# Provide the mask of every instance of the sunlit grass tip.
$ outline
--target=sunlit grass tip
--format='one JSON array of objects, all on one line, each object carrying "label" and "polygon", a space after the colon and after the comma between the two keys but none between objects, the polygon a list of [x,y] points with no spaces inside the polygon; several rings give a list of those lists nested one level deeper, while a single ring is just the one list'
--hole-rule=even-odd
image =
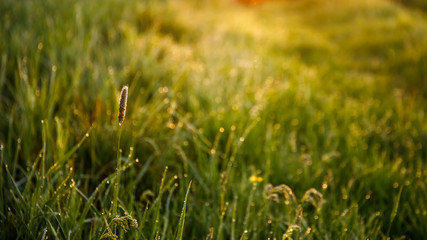
[{"label": "sunlit grass tip", "polygon": [[121,91],[121,94],[119,104],[119,111],[118,120],[120,126],[123,122],[125,118],[127,102],[128,88],[128,86],[124,86]]}]

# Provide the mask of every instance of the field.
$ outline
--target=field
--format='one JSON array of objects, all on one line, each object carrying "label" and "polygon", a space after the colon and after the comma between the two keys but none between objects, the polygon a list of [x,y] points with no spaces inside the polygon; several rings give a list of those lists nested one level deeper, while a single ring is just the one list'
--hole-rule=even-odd
[{"label": "field", "polygon": [[[234,1],[195,1],[79,0],[71,1],[1,0],[0,6],[0,239],[320,239],[425,239],[427,232],[427,9],[423,1],[409,1],[408,5],[384,0],[331,0],[270,1],[254,4],[245,4]],[[129,88],[126,116],[122,126],[118,121],[120,91],[125,84]]]}]

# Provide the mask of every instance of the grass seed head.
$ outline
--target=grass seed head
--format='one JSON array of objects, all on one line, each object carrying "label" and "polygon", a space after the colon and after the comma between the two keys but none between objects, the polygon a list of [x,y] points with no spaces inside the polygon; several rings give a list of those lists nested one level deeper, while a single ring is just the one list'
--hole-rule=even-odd
[{"label": "grass seed head", "polygon": [[323,199],[323,195],[320,192],[313,188],[310,188],[310,189],[306,191],[302,199],[302,202],[308,203],[310,204],[317,209],[318,208],[320,207]]},{"label": "grass seed head", "polygon": [[125,118],[127,102],[128,88],[128,86],[124,86],[121,91],[121,95],[119,103],[119,113],[118,118],[119,124],[120,126],[123,122]]}]

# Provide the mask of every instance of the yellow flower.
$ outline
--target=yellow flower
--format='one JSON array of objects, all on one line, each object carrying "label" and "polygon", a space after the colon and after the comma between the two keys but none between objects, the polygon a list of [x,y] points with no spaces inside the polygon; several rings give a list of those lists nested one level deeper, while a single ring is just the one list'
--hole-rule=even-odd
[{"label": "yellow flower", "polygon": [[250,182],[254,183],[258,182],[262,182],[263,180],[263,178],[262,177],[258,177],[254,175],[252,175],[249,179]]}]

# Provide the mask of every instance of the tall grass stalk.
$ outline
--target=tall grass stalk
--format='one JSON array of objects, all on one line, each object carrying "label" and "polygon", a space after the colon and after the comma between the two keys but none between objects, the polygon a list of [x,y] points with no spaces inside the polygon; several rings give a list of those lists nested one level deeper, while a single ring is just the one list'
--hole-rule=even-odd
[{"label": "tall grass stalk", "polygon": [[112,212],[113,217],[117,217],[117,207],[118,203],[119,187],[120,179],[121,157],[121,153],[120,144],[122,128],[122,124],[124,120],[126,112],[127,101],[128,87],[124,86],[121,91],[121,94],[119,102],[119,107],[118,124],[119,122],[118,130],[118,134],[117,155],[116,174],[116,178],[114,188],[114,194]]},{"label": "tall grass stalk", "polygon": [[118,201],[119,189],[120,176],[121,160],[121,155],[120,144],[122,128],[120,125],[118,128],[118,136],[117,153],[116,172],[116,177],[114,187],[114,194],[113,203],[112,216],[115,217],[117,216]]}]

